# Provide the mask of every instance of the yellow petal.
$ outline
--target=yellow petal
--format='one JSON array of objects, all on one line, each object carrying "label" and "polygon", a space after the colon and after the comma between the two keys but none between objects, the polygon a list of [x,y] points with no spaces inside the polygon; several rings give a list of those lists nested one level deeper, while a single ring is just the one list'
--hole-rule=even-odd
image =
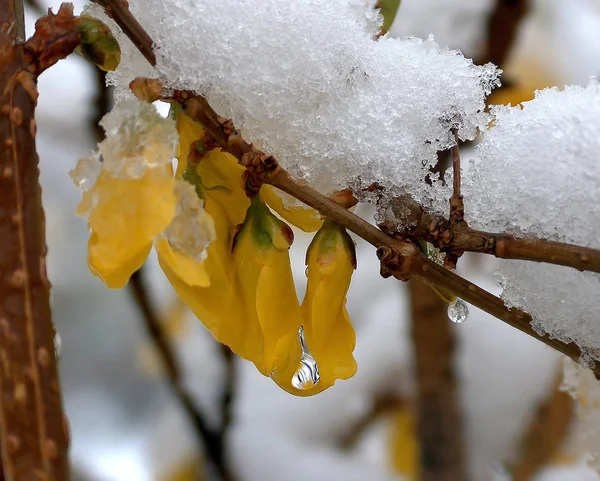
[{"label": "yellow petal", "polygon": [[356,340],[355,333],[345,307],[347,293],[355,264],[354,247],[351,239],[345,231],[330,221],[326,221],[313,240],[307,252],[308,280],[307,290],[302,306],[304,322],[304,335],[307,347],[319,366],[320,381],[309,389],[301,390],[294,387],[291,381],[294,374],[292,362],[287,371],[278,372],[274,380],[283,388],[290,393],[302,396],[314,395],[332,386],[337,379],[347,379],[355,374],[357,366],[352,354],[354,349]]},{"label": "yellow petal", "polygon": [[261,187],[260,192],[261,199],[279,215],[288,222],[306,232],[316,232],[321,226],[323,221],[319,213],[315,210],[301,203],[290,197],[289,201],[284,200],[285,193],[274,187],[266,184]]},{"label": "yellow petal", "polygon": [[156,246],[159,262],[166,276],[179,296],[218,341],[228,345],[234,353],[247,359],[257,354],[261,341],[260,334],[248,324],[245,309],[234,273],[233,257],[231,251],[232,226],[220,204],[207,192],[204,208],[214,221],[216,238],[207,248],[207,257],[202,263],[203,270],[210,281],[209,285],[202,286],[190,284],[186,272],[190,267],[188,263],[185,269],[178,269],[178,264],[172,262],[167,244],[157,241]]},{"label": "yellow petal", "polygon": [[228,154],[223,152],[219,149],[213,149],[204,155],[201,159],[196,169],[201,178],[206,190],[211,194],[216,201],[220,203],[232,224],[237,225],[243,222],[248,208],[250,204],[250,199],[246,196],[242,179],[244,168],[238,164],[236,158]]},{"label": "yellow petal", "polygon": [[187,166],[187,160],[191,145],[197,141],[202,139],[205,135],[203,126],[184,113],[178,104],[172,104],[172,112],[176,122],[176,127],[179,134],[179,141],[176,155],[178,159],[178,163],[176,173],[176,177],[181,177]]},{"label": "yellow petal", "polygon": [[392,428],[390,448],[390,452],[394,469],[408,481],[415,481],[420,478],[419,453],[419,446],[416,436],[416,427],[414,418],[411,411],[407,405],[402,404],[393,415],[392,422]]},{"label": "yellow petal", "polygon": [[161,237],[155,241],[155,245],[158,251],[160,251],[163,262],[167,263],[171,268],[186,285],[193,286],[208,287],[210,284],[209,276],[205,268],[204,261],[198,261],[177,251],[172,249],[168,239]]},{"label": "yellow petal", "polygon": [[151,249],[151,243],[149,243],[138,252],[128,259],[120,259],[117,264],[109,264],[105,263],[102,257],[95,255],[99,241],[97,235],[92,232],[88,244],[88,265],[91,272],[102,280],[108,288],[118,289],[124,287],[127,283],[132,273],[139,269],[144,263]]},{"label": "yellow petal", "polygon": [[290,353],[297,352],[298,341],[297,333],[302,321],[300,309],[293,281],[289,257],[289,247],[292,241],[290,228],[275,217],[258,197],[254,197],[248,212],[245,221],[236,237],[234,249],[235,270],[246,309],[249,327],[254,333],[259,332],[261,337],[258,350],[247,351],[247,358],[254,362],[262,374],[267,375],[289,361]]},{"label": "yellow petal", "polygon": [[163,167],[147,168],[144,175],[140,179],[118,178],[107,172],[102,172],[94,186],[83,194],[82,205],[92,205],[88,219],[89,227],[93,234],[90,238],[89,247],[89,259],[90,269],[110,287],[116,288],[122,287],[133,272],[141,266],[150,249],[153,238],[168,226],[175,214],[176,199],[173,191],[174,181],[168,169]]},{"label": "yellow petal", "polygon": [[[196,173],[200,176],[201,182],[205,190],[211,193],[214,199],[221,204],[231,223],[235,225],[242,223],[250,203],[245,193],[242,177],[244,169],[232,155],[224,152],[218,147],[207,152],[198,159],[196,155],[195,162],[199,163],[196,167]],[[187,168],[189,153],[196,143],[203,140],[206,134],[202,124],[194,120],[183,112],[180,107],[173,107],[179,136],[179,143],[178,164],[176,176],[181,177]]]}]

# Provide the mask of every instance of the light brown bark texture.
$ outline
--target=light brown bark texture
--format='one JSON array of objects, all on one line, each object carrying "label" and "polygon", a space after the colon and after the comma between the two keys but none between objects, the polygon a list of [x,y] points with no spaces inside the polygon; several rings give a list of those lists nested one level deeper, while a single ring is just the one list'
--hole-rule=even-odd
[{"label": "light brown bark texture", "polygon": [[453,327],[446,314],[446,304],[420,279],[412,279],[409,283],[411,307],[411,324],[417,386],[416,408],[417,412],[417,433],[420,446],[421,481],[467,481],[466,453],[464,448],[462,419],[456,377],[454,371],[454,359],[455,341]]},{"label": "light brown bark texture", "polygon": [[54,333],[49,304],[49,283],[46,273],[45,257],[46,253],[44,215],[42,207],[37,153],[35,147],[36,126],[34,116],[37,99],[36,77],[26,67],[23,58],[23,45],[16,40],[23,24],[22,5],[17,5],[19,0],[0,0],[0,425],[3,467],[6,478],[12,481],[27,481],[38,480],[59,481],[68,480],[68,437],[66,421],[64,417],[54,349]]}]

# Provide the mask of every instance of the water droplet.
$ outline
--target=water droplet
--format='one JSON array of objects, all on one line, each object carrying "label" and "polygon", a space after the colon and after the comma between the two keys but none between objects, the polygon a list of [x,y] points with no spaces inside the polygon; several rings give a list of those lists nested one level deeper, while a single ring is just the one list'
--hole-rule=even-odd
[{"label": "water droplet", "polygon": [[54,340],[54,344],[55,356],[57,360],[59,360],[61,356],[62,350],[62,339],[60,335],[57,331],[55,331]]},{"label": "water droplet", "polygon": [[300,361],[300,365],[293,377],[291,382],[293,387],[300,390],[306,390],[311,388],[319,382],[320,377],[318,364],[310,352],[306,344],[303,327],[300,327],[298,333],[299,338],[302,350],[302,356]]},{"label": "water droplet", "polygon": [[466,302],[459,298],[449,303],[447,311],[448,318],[453,322],[458,324],[462,323],[466,321],[469,315],[469,311],[468,306]]}]

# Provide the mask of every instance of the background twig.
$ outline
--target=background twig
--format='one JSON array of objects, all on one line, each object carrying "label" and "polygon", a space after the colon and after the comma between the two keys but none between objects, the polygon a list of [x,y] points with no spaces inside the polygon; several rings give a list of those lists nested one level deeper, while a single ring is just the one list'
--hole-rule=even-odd
[{"label": "background twig", "polygon": [[421,481],[464,481],[468,479],[466,468],[466,456],[462,434],[463,430],[457,384],[454,372],[454,350],[455,342],[452,326],[446,315],[446,304],[438,298],[432,289],[419,279],[413,279],[408,284],[410,292],[412,331],[417,387],[417,397],[415,405],[417,412],[417,431],[420,447]]},{"label": "background twig", "polygon": [[[143,319],[146,330],[157,350],[164,365],[168,382],[174,395],[189,419],[198,439],[204,446],[208,459],[222,481],[229,481],[233,479],[226,462],[224,444],[225,438],[223,429],[215,430],[211,429],[205,417],[195,404],[191,395],[185,385],[180,365],[175,353],[166,336],[151,304],[147,287],[144,281],[142,270],[138,270],[131,277],[129,285]],[[222,405],[223,413],[222,426],[229,425],[232,385],[233,387],[233,363],[227,363],[228,375],[227,387],[223,396]]]},{"label": "background twig", "polygon": [[522,439],[522,446],[519,452],[519,457],[513,470],[512,481],[530,481],[538,471],[549,463],[552,458],[558,451],[565,440],[574,415],[574,402],[569,394],[560,390],[562,379],[562,363],[549,394],[538,407],[531,422],[527,427]]}]

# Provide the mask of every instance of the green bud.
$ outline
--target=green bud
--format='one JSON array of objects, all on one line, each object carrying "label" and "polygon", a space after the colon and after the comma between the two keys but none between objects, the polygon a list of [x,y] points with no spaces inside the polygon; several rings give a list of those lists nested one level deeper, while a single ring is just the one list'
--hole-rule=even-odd
[{"label": "green bud", "polygon": [[75,31],[81,35],[81,42],[75,51],[84,58],[97,66],[104,71],[111,71],[116,69],[120,61],[121,52],[119,44],[107,26],[99,20],[92,17],[81,17]]}]

